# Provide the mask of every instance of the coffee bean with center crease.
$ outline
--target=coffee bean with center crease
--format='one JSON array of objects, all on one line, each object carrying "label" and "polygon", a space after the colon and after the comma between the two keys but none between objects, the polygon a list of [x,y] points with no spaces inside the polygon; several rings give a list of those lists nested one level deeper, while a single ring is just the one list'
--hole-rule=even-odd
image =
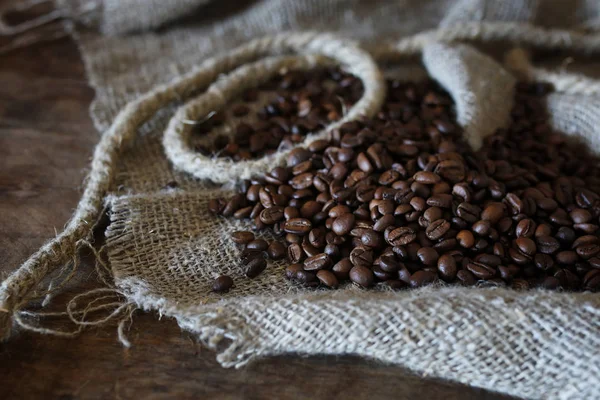
[{"label": "coffee bean with center crease", "polygon": [[550,236],[540,236],[536,238],[537,247],[536,245],[538,251],[545,254],[552,254],[560,249],[560,244],[557,239]]},{"label": "coffee bean with center crease", "polygon": [[262,222],[268,225],[272,225],[281,220],[284,219],[284,208],[280,206],[273,206],[262,210],[259,217]]},{"label": "coffee bean with center crease", "polygon": [[472,274],[481,279],[490,279],[496,275],[496,270],[492,267],[482,263],[476,262],[469,262],[466,267]]},{"label": "coffee bean with center crease", "polygon": [[532,238],[534,235],[537,227],[535,223],[532,219],[526,218],[518,222],[515,231],[515,235],[518,237]]},{"label": "coffee bean with center crease", "polygon": [[331,266],[331,260],[328,255],[324,253],[321,253],[316,255],[309,257],[304,261],[304,269],[308,271],[312,271],[327,268]]},{"label": "coffee bean with center crease", "polygon": [[388,243],[393,246],[403,246],[408,244],[414,241],[417,237],[416,232],[412,229],[408,227],[398,227],[400,228],[390,229],[391,228],[386,229],[387,236],[385,238]]},{"label": "coffee bean with center crease", "polygon": [[461,202],[457,207],[456,211],[456,215],[468,222],[473,223],[479,220],[479,217],[481,213],[481,209],[479,207],[466,202]]},{"label": "coffee bean with center crease", "polygon": [[312,228],[312,224],[311,224],[310,220],[303,218],[291,218],[285,222],[283,227],[285,232],[294,234],[299,235],[304,235],[309,233]]},{"label": "coffee bean with center crease", "polygon": [[433,240],[437,240],[446,234],[450,230],[451,226],[449,222],[443,219],[439,219],[430,223],[426,230],[426,234],[429,239]]},{"label": "coffee bean with center crease", "polygon": [[358,266],[356,265],[365,266],[371,266],[373,262],[373,251],[368,248],[360,246],[356,246],[351,252],[349,258],[353,265]]}]

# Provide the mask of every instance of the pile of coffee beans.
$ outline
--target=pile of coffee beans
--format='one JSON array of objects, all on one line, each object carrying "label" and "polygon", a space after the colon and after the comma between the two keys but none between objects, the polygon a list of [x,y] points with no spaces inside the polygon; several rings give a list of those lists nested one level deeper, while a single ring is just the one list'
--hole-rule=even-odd
[{"label": "pile of coffee beans", "polygon": [[[307,134],[320,131],[326,126],[340,119],[345,111],[360,99],[364,90],[361,80],[336,68],[330,69],[318,69],[306,72],[286,71],[276,76],[263,87],[246,91],[241,98],[242,101],[224,112],[214,114],[195,126],[195,132],[200,137],[223,124],[227,115],[236,118],[244,117],[250,114],[256,118],[250,121],[237,123],[233,136],[217,135],[210,145],[198,143],[195,150],[206,156],[227,157],[237,161],[257,158],[290,148],[304,140]],[[257,107],[261,93],[273,99],[260,106],[259,112],[253,112]]]},{"label": "pile of coffee beans", "polygon": [[243,182],[241,192],[230,199],[214,199],[209,206],[212,212],[226,217],[252,218],[255,231],[270,229],[278,239],[271,243],[255,238],[253,232],[235,232],[233,240],[243,246],[242,261],[251,279],[267,268],[267,256],[276,259],[287,256],[290,263],[284,276],[302,285],[336,287],[344,281],[351,281],[365,288],[380,284],[393,288],[418,287],[441,281],[469,286],[506,286],[519,289],[535,288],[600,291],[600,162],[581,145],[569,143],[566,138],[548,126],[543,97],[552,89],[543,84],[518,84],[511,125],[486,139],[482,149],[475,153],[464,141],[460,127],[454,121],[451,98],[433,82],[406,84],[390,80],[387,101],[380,113],[373,119],[347,123],[331,133],[330,140],[320,140],[290,153],[285,167],[277,167],[263,177]]}]

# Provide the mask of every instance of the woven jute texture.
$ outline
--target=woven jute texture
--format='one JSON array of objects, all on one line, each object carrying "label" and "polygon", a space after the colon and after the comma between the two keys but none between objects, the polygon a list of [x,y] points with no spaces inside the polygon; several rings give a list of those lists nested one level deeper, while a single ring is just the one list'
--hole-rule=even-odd
[{"label": "woven jute texture", "polygon": [[[385,96],[383,76],[393,74],[406,81],[432,76],[449,92],[456,104],[456,117],[472,147],[480,147],[483,138],[508,122],[516,79],[551,81],[558,90],[547,99],[551,125],[600,151],[598,81],[586,74],[584,56],[600,54],[600,35],[596,34],[600,9],[596,1],[521,0],[501,1],[467,0],[455,1],[265,0],[224,7],[207,0],[142,1],[138,0],[57,0],[57,5],[75,20],[74,36],[80,46],[90,81],[97,94],[90,112],[101,135],[82,200],[64,232],[41,249],[1,285],[0,294],[0,335],[5,339],[40,280],[69,261],[105,207],[110,211],[106,250],[116,290],[126,298],[128,305],[170,316],[214,350],[221,365],[239,367],[258,357],[287,353],[316,354],[354,354],[407,367],[420,373],[527,398],[600,398],[600,296],[591,293],[523,292],[485,288],[432,287],[414,291],[392,292],[380,289],[365,291],[349,284],[335,291],[301,288],[283,279],[284,262],[271,264],[257,279],[245,279],[230,233],[250,226],[244,221],[215,217],[206,211],[209,199],[231,194],[237,180],[265,172],[284,160],[285,152],[246,163],[214,160],[192,152],[189,128],[183,121],[202,118],[211,111],[223,111],[227,118],[221,133],[228,134],[236,120],[227,112],[243,89],[259,86],[283,68],[307,70],[325,65],[338,65],[360,78],[365,88],[363,97],[345,112],[344,120],[376,114]],[[555,68],[539,59],[538,50],[560,50],[576,62]],[[209,291],[215,276],[225,273],[233,277],[236,285],[227,294],[217,295]],[[305,144],[334,128],[334,124],[308,138]],[[177,188],[166,185],[176,180]]]}]

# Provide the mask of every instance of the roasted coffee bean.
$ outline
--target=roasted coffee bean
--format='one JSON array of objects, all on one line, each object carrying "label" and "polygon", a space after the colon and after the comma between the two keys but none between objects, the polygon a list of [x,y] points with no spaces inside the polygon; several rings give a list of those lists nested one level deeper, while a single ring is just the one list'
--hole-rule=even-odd
[{"label": "roasted coffee bean", "polygon": [[274,206],[264,209],[260,214],[260,220],[264,223],[268,225],[272,225],[281,220],[284,219],[284,208],[280,206]]},{"label": "roasted coffee bean", "polygon": [[485,207],[481,214],[481,219],[489,221],[493,224],[495,224],[503,217],[504,213],[504,206],[502,203],[494,202]]},{"label": "roasted coffee bean", "polygon": [[364,266],[360,265],[355,265],[349,272],[349,277],[351,281],[365,288],[371,287],[374,282],[374,275],[372,271],[368,268]]},{"label": "roasted coffee bean", "polygon": [[467,262],[466,269],[472,273],[472,274],[481,279],[490,279],[496,275],[496,270],[492,267],[488,265],[478,262]]},{"label": "roasted coffee bean", "polygon": [[430,247],[422,247],[417,251],[417,256],[422,263],[427,266],[429,266],[436,265],[438,260],[439,256],[437,252],[434,248]]},{"label": "roasted coffee bean", "polygon": [[523,253],[529,256],[533,256],[536,252],[537,248],[535,242],[532,240],[528,238],[524,237],[520,237],[514,241],[518,249]]},{"label": "roasted coffee bean", "polygon": [[327,268],[331,266],[331,260],[328,255],[324,253],[321,253],[307,258],[304,262],[304,269],[308,271],[312,271]]},{"label": "roasted coffee bean", "polygon": [[248,231],[235,231],[231,236],[233,241],[237,244],[243,244],[243,245],[247,244],[251,242],[255,239],[255,235],[252,232]]},{"label": "roasted coffee bean", "polygon": [[412,229],[407,227],[403,227],[392,229],[390,229],[391,227],[386,228],[387,235],[385,238],[388,243],[393,246],[401,246],[406,245],[412,242],[416,239],[416,232]]},{"label": "roasted coffee bean", "polygon": [[358,246],[353,249],[350,254],[350,260],[354,266],[371,266],[373,262],[373,252],[370,248]]},{"label": "roasted coffee bean", "polygon": [[468,222],[473,223],[479,220],[479,217],[481,213],[481,209],[478,207],[469,203],[463,202],[457,206],[456,215]]},{"label": "roasted coffee bean", "polygon": [[425,184],[432,185],[440,182],[442,178],[438,175],[432,172],[426,171],[419,171],[414,174],[413,179],[417,182]]},{"label": "roasted coffee bean", "polygon": [[301,264],[292,264],[288,266],[287,266],[285,271],[285,275],[287,279],[293,280],[297,278],[297,274],[299,271],[303,271],[303,265]]},{"label": "roasted coffee bean", "polygon": [[332,267],[332,271],[336,276],[339,280],[345,280],[349,279],[349,273],[351,269],[352,269],[354,265],[352,263],[349,258],[343,258]]},{"label": "roasted coffee bean", "polygon": [[438,272],[441,278],[446,281],[449,282],[453,281],[456,277],[458,270],[455,258],[451,255],[447,254],[443,254],[445,255],[440,256],[437,262],[437,266]]},{"label": "roasted coffee bean", "polygon": [[443,208],[451,208],[452,204],[452,199],[453,201],[452,195],[448,194],[437,194],[432,196],[427,199],[427,204],[431,206]]},{"label": "roasted coffee bean", "polygon": [[300,244],[298,243],[293,243],[288,246],[287,252],[288,254],[288,259],[293,263],[299,263],[305,258],[305,254]]},{"label": "roasted coffee bean", "polygon": [[568,251],[563,251],[556,253],[555,258],[556,261],[560,264],[567,265],[571,265],[578,261],[578,256],[576,252],[574,251],[570,251],[566,250]]},{"label": "roasted coffee bean", "polygon": [[229,291],[233,285],[233,283],[234,283],[232,278],[226,275],[222,275],[215,279],[212,286],[212,291],[218,293],[224,293]]},{"label": "roasted coffee bean", "polygon": [[256,239],[246,244],[246,248],[248,249],[262,251],[266,251],[269,246],[268,242],[262,239]]},{"label": "roasted coffee bean", "polygon": [[385,245],[385,241],[382,233],[376,232],[377,231],[367,229],[361,236],[361,240],[364,245],[369,247],[376,248],[380,248]]},{"label": "roasted coffee bean", "polygon": [[326,270],[321,270],[317,271],[316,276],[321,283],[326,286],[331,288],[335,288],[339,285],[338,280],[335,274],[330,271]]},{"label": "roasted coffee bean", "polygon": [[294,234],[299,235],[303,235],[307,234],[311,231],[312,227],[310,220],[303,218],[291,218],[284,223],[283,228],[285,232]]},{"label": "roasted coffee bean", "polygon": [[433,283],[437,280],[437,275],[435,272],[422,270],[416,272],[412,274],[409,282],[411,287],[416,288],[426,286]]},{"label": "roasted coffee bean", "polygon": [[560,249],[560,244],[557,239],[550,236],[540,236],[536,238],[537,247],[536,245],[538,251],[545,254],[552,254]]},{"label": "roasted coffee bean", "polygon": [[589,291],[596,292],[600,291],[600,270],[594,269],[587,272],[583,279],[584,289]]},{"label": "roasted coffee bean", "polygon": [[515,229],[515,234],[517,237],[532,238],[534,235],[537,227],[534,221],[528,218],[520,220]]},{"label": "roasted coffee bean", "polygon": [[245,266],[245,275],[250,278],[255,278],[264,271],[267,265],[266,260],[262,257],[254,257],[247,262]]},{"label": "roasted coffee bean", "polygon": [[296,273],[296,280],[301,283],[306,284],[311,284],[309,283],[314,282],[318,279],[317,278],[315,273],[310,271],[301,270]]},{"label": "roasted coffee bean", "polygon": [[274,260],[279,260],[285,258],[287,254],[287,250],[285,246],[281,243],[277,241],[272,241],[267,249],[267,252],[270,258]]},{"label": "roasted coffee bean", "polygon": [[456,239],[461,247],[469,249],[473,247],[475,244],[475,238],[472,232],[467,230],[462,230],[457,234]]},{"label": "roasted coffee bean", "polygon": [[351,231],[354,226],[355,222],[355,216],[349,212],[345,214],[341,215],[335,219],[332,225],[332,229],[337,235],[342,236],[347,234]]},{"label": "roasted coffee bean", "polygon": [[426,230],[426,234],[429,239],[433,240],[437,240],[443,236],[448,232],[451,227],[450,223],[442,218],[437,220],[430,223]]}]

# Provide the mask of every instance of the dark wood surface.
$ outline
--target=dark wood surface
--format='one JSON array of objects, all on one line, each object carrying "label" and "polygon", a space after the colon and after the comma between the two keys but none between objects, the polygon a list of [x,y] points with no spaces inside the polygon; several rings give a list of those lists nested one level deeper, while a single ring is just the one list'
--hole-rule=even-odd
[{"label": "dark wood surface", "polygon": [[[86,331],[74,340],[19,331],[6,343],[0,345],[0,399],[78,399],[215,398],[284,399],[307,398],[313,399],[348,398],[455,399],[474,398],[497,399],[502,397],[482,390],[442,382],[415,375],[399,367],[388,366],[352,357],[312,357],[286,356],[259,361],[239,370],[223,369],[214,361],[214,354],[202,348],[191,335],[180,330],[173,320],[159,320],[156,314],[136,313],[128,336],[133,346],[127,350],[117,342],[115,324]],[[99,138],[88,115],[88,107],[94,92],[86,84],[83,67],[74,44],[69,38],[30,47],[0,57],[0,274],[4,278],[43,243],[61,230],[77,203],[93,147]],[[99,284],[88,265],[54,302],[59,304],[83,288]]]}]

